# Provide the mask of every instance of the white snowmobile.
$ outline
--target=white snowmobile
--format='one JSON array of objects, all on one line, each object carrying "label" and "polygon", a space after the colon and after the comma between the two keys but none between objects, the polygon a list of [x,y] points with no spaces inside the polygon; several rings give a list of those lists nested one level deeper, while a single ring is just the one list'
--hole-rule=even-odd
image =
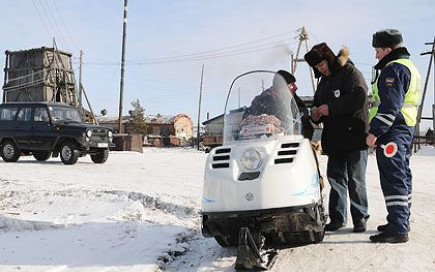
[{"label": "white snowmobile", "polygon": [[[209,153],[206,163],[202,199],[202,232],[205,237],[214,237],[221,246],[238,246],[236,269],[268,269],[272,266],[277,252],[276,248],[322,242],[324,235],[324,227],[326,219],[321,192],[323,185],[318,166],[317,159],[309,140],[302,137],[299,111],[285,81],[280,75],[270,71],[258,70],[245,73],[235,78],[230,87],[225,107],[223,145],[215,148]],[[266,103],[260,98],[270,95],[275,104]]]}]

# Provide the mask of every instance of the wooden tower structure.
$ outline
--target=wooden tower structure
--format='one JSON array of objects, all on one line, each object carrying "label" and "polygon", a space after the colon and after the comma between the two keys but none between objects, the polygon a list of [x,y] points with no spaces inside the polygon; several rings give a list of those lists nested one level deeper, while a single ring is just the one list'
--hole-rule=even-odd
[{"label": "wooden tower structure", "polygon": [[59,50],[54,46],[50,48],[43,47],[34,49],[17,51],[5,51],[6,57],[4,72],[3,102],[19,102],[42,101],[69,104],[78,107],[78,98],[74,73],[71,59],[73,54]]}]

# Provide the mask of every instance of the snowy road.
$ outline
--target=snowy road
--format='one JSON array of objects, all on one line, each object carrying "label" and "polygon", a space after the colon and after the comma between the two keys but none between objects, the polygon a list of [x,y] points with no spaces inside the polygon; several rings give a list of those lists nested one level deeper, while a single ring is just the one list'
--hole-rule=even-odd
[{"label": "snowy road", "polygon": [[[63,165],[57,157],[41,164],[30,157],[23,157],[16,163],[6,163],[0,160],[0,271],[87,271],[234,271],[235,250],[222,248],[212,239],[204,239],[200,232],[199,212],[204,164],[207,155],[192,149],[162,149],[148,148],[143,154],[131,152],[112,152],[106,164],[94,165],[88,157],[80,158],[78,164],[70,166]],[[368,236],[375,232],[376,226],[384,222],[385,206],[379,185],[375,157],[370,155],[367,175],[370,210],[369,230],[365,233],[356,234],[351,231],[351,225],[335,233],[327,233],[323,242],[319,244],[281,250],[273,271],[435,271],[435,233],[433,229],[435,212],[432,208],[435,203],[435,185],[434,181],[435,151],[429,149],[430,156],[413,156],[411,162],[414,178],[412,225],[409,243],[397,245],[368,243]],[[320,161],[323,174],[327,157],[321,156]]]}]

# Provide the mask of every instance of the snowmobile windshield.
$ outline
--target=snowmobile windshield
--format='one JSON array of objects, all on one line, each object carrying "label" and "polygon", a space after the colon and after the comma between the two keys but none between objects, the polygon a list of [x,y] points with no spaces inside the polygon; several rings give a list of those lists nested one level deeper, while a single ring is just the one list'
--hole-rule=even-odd
[{"label": "snowmobile windshield", "polygon": [[240,141],[255,140],[270,140],[287,135],[301,135],[301,126],[299,110],[286,82],[281,75],[271,71],[258,70],[245,73],[237,77],[232,83],[228,94],[225,108],[224,123],[224,144],[229,144]]}]

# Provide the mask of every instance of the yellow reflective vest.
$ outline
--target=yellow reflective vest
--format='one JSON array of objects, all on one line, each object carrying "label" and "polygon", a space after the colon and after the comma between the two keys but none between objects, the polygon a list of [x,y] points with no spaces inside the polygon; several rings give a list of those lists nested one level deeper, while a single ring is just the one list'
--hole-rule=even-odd
[{"label": "yellow reflective vest", "polygon": [[[415,126],[417,119],[417,108],[420,97],[421,85],[421,78],[420,74],[412,62],[408,59],[400,59],[389,62],[386,66],[388,66],[394,63],[398,63],[404,65],[409,69],[411,74],[411,78],[408,90],[406,92],[404,102],[402,107],[401,112],[404,117],[405,121],[408,126]],[[373,119],[376,114],[378,110],[378,107],[381,103],[378,91],[377,83],[378,83],[379,76],[378,76],[372,86],[372,93],[373,105],[370,110],[370,117],[369,122]]]}]

